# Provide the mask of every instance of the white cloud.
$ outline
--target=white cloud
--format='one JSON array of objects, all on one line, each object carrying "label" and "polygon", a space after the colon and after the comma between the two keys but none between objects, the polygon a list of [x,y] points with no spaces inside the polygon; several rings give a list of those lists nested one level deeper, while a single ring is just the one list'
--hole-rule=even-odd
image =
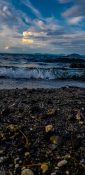
[{"label": "white cloud", "polygon": [[68,21],[68,23],[74,25],[78,23],[83,20],[83,17],[81,16],[76,17],[70,18],[66,21]]},{"label": "white cloud", "polygon": [[72,6],[64,11],[62,14],[63,17],[67,18],[68,17],[72,17],[85,16],[85,0],[75,0],[74,2],[73,0]]},{"label": "white cloud", "polygon": [[77,12],[79,11],[79,7],[80,6],[77,5],[73,6],[65,11],[62,15],[65,17],[77,16]]}]

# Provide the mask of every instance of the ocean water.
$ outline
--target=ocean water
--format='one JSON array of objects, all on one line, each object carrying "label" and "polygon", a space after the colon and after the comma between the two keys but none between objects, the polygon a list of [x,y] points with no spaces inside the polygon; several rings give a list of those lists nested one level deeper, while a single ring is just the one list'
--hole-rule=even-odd
[{"label": "ocean water", "polygon": [[39,54],[34,55],[30,54],[31,55],[6,54],[0,54],[0,87],[1,89],[8,88],[58,88],[64,86],[72,86],[85,87],[85,68],[71,68],[71,64],[76,63],[76,62],[85,64],[85,59],[76,59],[63,58],[63,59],[56,56],[50,55],[37,55]]}]

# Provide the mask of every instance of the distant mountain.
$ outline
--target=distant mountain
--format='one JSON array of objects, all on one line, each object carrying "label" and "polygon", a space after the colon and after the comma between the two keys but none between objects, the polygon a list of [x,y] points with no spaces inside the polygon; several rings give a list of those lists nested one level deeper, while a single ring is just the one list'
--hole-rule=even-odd
[{"label": "distant mountain", "polygon": [[77,59],[83,57],[81,55],[74,53],[69,55],[68,55],[65,57],[72,58],[76,59],[77,57]]}]

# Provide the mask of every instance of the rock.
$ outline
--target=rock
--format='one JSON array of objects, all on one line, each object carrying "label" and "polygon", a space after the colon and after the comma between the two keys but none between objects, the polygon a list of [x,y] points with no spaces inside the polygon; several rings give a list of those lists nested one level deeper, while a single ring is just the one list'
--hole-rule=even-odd
[{"label": "rock", "polygon": [[63,160],[59,162],[58,162],[57,166],[60,168],[60,167],[64,166],[68,163],[67,160]]},{"label": "rock", "polygon": [[64,159],[70,159],[71,157],[71,155],[70,154],[66,154],[64,157]]},{"label": "rock", "polygon": [[69,175],[71,173],[68,171],[64,172],[67,174],[65,175]]},{"label": "rock", "polygon": [[16,170],[19,166],[19,164],[16,164],[15,167]]},{"label": "rock", "polygon": [[4,153],[4,150],[0,150],[0,155]]},{"label": "rock", "polygon": [[29,152],[25,152],[25,157],[29,156],[31,154]]},{"label": "rock", "polygon": [[21,158],[17,157],[14,159],[14,163],[16,166],[17,163],[17,161],[18,163],[20,159]]},{"label": "rock", "polygon": [[0,163],[4,163],[2,162],[7,158],[5,157],[0,157]]},{"label": "rock", "polygon": [[81,115],[80,110],[79,110],[76,115],[76,119],[79,120],[81,120]]},{"label": "rock", "polygon": [[55,144],[50,144],[49,147],[51,150],[55,150],[57,147],[57,145]]},{"label": "rock", "polygon": [[41,169],[44,174],[47,170],[48,172],[48,164],[46,163],[42,163],[41,165]]},{"label": "rock", "polygon": [[85,123],[83,121],[79,121],[79,124],[82,125]]},{"label": "rock", "polygon": [[51,175],[56,175],[56,172],[52,172],[54,173],[51,173]]},{"label": "rock", "polygon": [[45,132],[48,133],[48,132],[53,130],[53,125],[48,125],[46,126],[45,127]]},{"label": "rock", "polygon": [[22,170],[21,175],[34,175],[33,171],[30,169],[26,169],[26,168]]}]

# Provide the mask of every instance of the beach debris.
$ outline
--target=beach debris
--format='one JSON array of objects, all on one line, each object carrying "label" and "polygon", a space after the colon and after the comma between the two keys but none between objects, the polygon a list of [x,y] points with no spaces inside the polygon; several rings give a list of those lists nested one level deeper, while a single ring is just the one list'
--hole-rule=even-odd
[{"label": "beach debris", "polygon": [[68,162],[67,160],[61,160],[61,161],[57,163],[57,165],[59,168],[66,165]]},{"label": "beach debris", "polygon": [[25,168],[26,169],[22,169],[21,174],[22,175],[34,175],[33,171],[31,169]]},{"label": "beach debris", "polygon": [[47,133],[51,131],[53,131],[53,125],[46,125],[45,128],[45,132]]},{"label": "beach debris", "polygon": [[48,171],[49,168],[47,163],[42,163],[41,165],[41,169],[44,174],[47,170]]}]

